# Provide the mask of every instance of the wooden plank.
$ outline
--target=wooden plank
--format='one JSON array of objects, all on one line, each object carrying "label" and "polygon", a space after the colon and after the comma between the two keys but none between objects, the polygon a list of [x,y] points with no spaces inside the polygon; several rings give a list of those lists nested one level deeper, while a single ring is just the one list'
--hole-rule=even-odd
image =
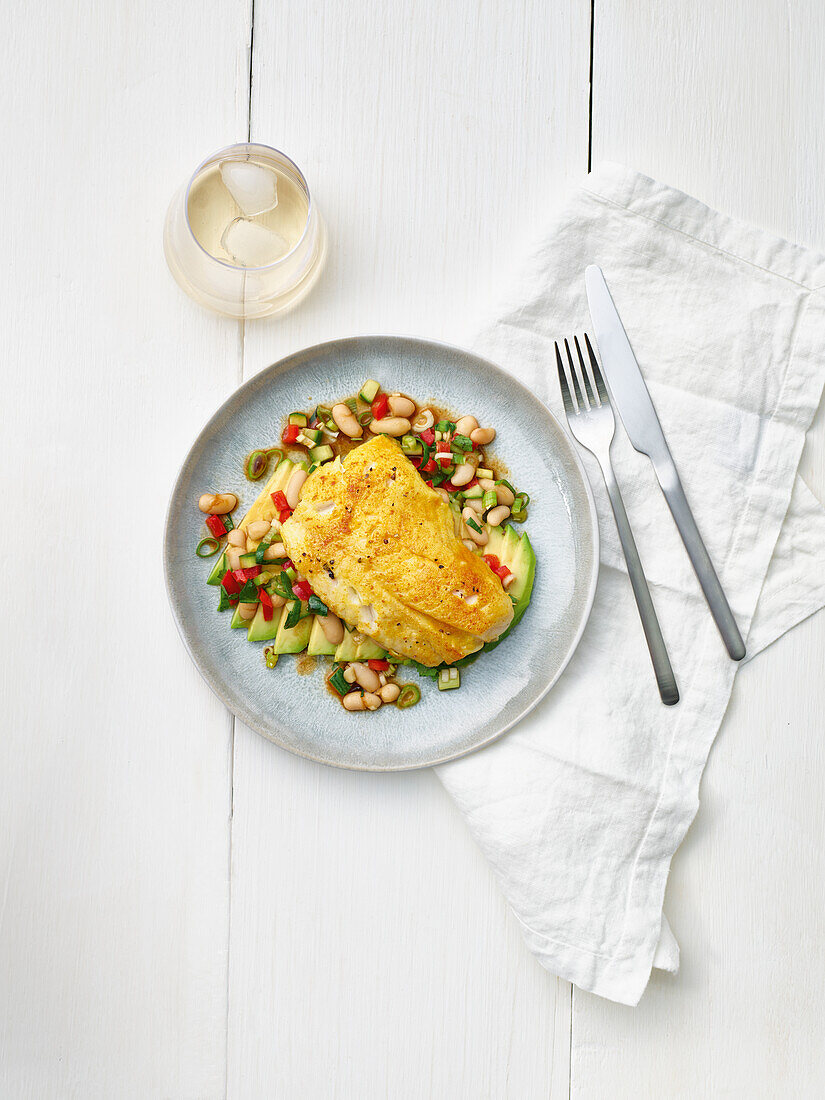
[{"label": "wooden plank", "polygon": [[[673,866],[665,908],[682,948],[682,972],[677,978],[656,975],[638,1010],[623,1009],[578,992],[574,997],[572,1095],[584,1097],[816,1096],[825,1089],[821,1043],[825,960],[819,886],[825,867],[819,846],[810,840],[821,833],[823,816],[821,732],[825,690],[820,672],[825,658],[825,617],[819,616],[793,632],[738,675],[731,706],[705,774],[699,815]],[[825,206],[820,187],[825,155],[819,108],[825,87],[820,61],[825,40],[825,9],[813,0],[792,4],[712,4],[704,0],[655,7],[635,0],[618,5],[596,0],[594,76],[593,160],[619,160],[691,192],[710,204],[798,241],[825,248]],[[825,431],[821,409],[803,458],[802,472],[821,499],[825,496]]]},{"label": "wooden plank", "polygon": [[[0,757],[0,1094],[10,1097],[218,1097],[224,1092],[230,787],[230,719],[200,680],[176,635],[166,601],[160,553],[165,505],[175,470],[208,414],[238,381],[240,350],[237,327],[207,316],[180,294],[165,268],[161,243],[164,212],[171,193],[207,152],[246,128],[248,6],[135,1],[127,5],[42,5],[6,25],[2,98],[7,152],[3,173],[4,400],[2,466],[9,518],[0,664],[4,716]],[[41,569],[33,565],[33,546],[53,545]]]},{"label": "wooden plank", "polygon": [[[522,943],[485,863],[433,774],[369,776],[333,771],[288,756],[240,727],[235,742],[228,1095],[294,1097],[556,1098],[568,1096],[570,988],[541,970]],[[324,1],[307,8],[292,4],[256,7],[252,137],[282,147],[304,168],[329,227],[331,249],[326,269],[311,297],[290,315],[246,326],[245,367],[247,375],[297,347],[354,332],[392,331],[465,341],[477,311],[571,180],[586,167],[589,4],[529,0],[506,13],[493,3],[381,5]]]}]

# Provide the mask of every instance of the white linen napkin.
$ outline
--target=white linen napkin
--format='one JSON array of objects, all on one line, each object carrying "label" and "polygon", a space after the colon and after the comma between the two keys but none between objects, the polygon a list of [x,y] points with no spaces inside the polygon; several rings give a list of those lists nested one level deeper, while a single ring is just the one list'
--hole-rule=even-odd
[{"label": "white linen napkin", "polygon": [[[619,166],[605,165],[593,173],[544,236],[474,346],[530,386],[564,423],[552,341],[590,327],[583,276],[588,263],[601,265],[642,368],[696,518],[747,644],[749,658],[825,603],[825,512],[796,474],[806,431],[818,405],[825,372],[820,346],[825,340],[825,258],[723,216],[682,193]],[[601,570],[595,605],[578,650],[553,692],[514,730],[490,748],[436,769],[493,867],[531,949],[548,970],[598,994],[629,1005],[639,1002],[654,964],[676,970],[679,950],[663,918],[662,903],[671,859],[697,810],[700,777],[730,696],[736,665],[729,661],[647,459],[635,453],[618,425],[615,466],[681,691],[681,704],[667,709],[660,703],[615,527],[598,470],[590,455],[583,455],[596,495],[601,531]],[[539,509],[541,486],[525,486]]]}]

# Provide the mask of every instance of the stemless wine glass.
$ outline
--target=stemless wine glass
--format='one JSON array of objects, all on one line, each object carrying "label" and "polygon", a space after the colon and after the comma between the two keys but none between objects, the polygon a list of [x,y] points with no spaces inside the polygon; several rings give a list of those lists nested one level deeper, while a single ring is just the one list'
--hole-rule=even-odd
[{"label": "stemless wine glass", "polygon": [[164,228],[164,252],[171,272],[182,289],[197,302],[221,314],[235,318],[265,317],[290,307],[306,293],[319,275],[325,252],[324,226],[302,172],[290,158],[274,148],[256,143],[241,143],[225,148],[205,159],[171,200]]}]

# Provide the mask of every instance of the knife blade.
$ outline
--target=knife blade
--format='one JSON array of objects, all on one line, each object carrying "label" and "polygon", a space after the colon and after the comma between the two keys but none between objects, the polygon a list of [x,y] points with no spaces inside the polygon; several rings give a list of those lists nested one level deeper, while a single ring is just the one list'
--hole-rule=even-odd
[{"label": "knife blade", "polygon": [[585,283],[589,307],[604,373],[612,399],[634,448],[649,457],[712,614],[731,658],[738,661],[745,657],[745,646],[731,610],[693,516],[646,384],[601,269],[590,264],[585,270]]}]

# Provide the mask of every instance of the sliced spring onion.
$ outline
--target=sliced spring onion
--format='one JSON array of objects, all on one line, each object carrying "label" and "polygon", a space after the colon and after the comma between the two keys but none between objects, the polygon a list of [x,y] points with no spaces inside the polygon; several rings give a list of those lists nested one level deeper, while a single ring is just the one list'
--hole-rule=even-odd
[{"label": "sliced spring onion", "polygon": [[226,532],[228,532],[235,527],[231,514],[227,513],[221,516]]},{"label": "sliced spring onion", "polygon": [[396,705],[401,709],[405,709],[414,705],[419,702],[421,695],[420,689],[416,685],[408,683],[403,686],[398,697]]},{"label": "sliced spring onion", "polygon": [[423,453],[423,445],[419,439],[413,434],[405,434],[401,440],[401,448],[404,453],[410,455],[418,455]]},{"label": "sliced spring onion", "polygon": [[300,600],[293,600],[290,605],[289,610],[283,624],[285,629],[289,629],[295,626],[301,618],[302,605]]},{"label": "sliced spring onion", "polygon": [[275,651],[273,646],[266,646],[263,651],[266,667],[270,669],[274,668],[278,661],[279,656]]},{"label": "sliced spring onion", "polygon": [[456,427],[455,423],[451,422],[447,420],[440,420],[436,426],[436,430],[442,432],[449,432],[454,431]]},{"label": "sliced spring onion", "polygon": [[479,467],[476,472],[476,478],[493,479],[493,471],[486,468]]},{"label": "sliced spring onion", "polygon": [[328,682],[339,695],[343,696],[347,694],[351,687],[344,678],[342,667],[338,666],[329,678]]},{"label": "sliced spring onion", "polygon": [[497,495],[495,489],[484,491],[482,499],[482,507],[485,512],[497,506]]},{"label": "sliced spring onion", "polygon": [[473,448],[473,444],[469,437],[459,434],[455,434],[452,439],[452,446],[461,451],[470,452]]},{"label": "sliced spring onion", "polygon": [[357,422],[363,427],[368,425],[373,419],[372,412],[369,410],[365,410],[357,415]]},{"label": "sliced spring onion", "polygon": [[297,579],[297,572],[293,567],[288,567],[284,570],[284,574],[288,577],[290,581],[294,583]]},{"label": "sliced spring onion", "polygon": [[200,540],[196,547],[196,553],[198,557],[203,558],[213,557],[220,549],[220,544],[218,540],[210,535]]},{"label": "sliced spring onion", "polygon": [[496,485],[502,485],[509,489],[516,496],[516,491],[513,485],[507,480],[502,478],[496,480]]},{"label": "sliced spring onion", "polygon": [[268,452],[260,450],[255,450],[247,457],[244,469],[245,475],[248,480],[255,481],[259,480],[265,473],[268,465]]},{"label": "sliced spring onion", "polygon": [[456,668],[444,668],[439,670],[438,675],[438,688],[440,691],[456,689],[460,687],[460,671]]},{"label": "sliced spring onion", "polygon": [[309,597],[308,606],[310,612],[323,616],[327,616],[329,610],[327,606],[317,595],[314,594]]},{"label": "sliced spring onion", "polygon": [[357,413],[357,399],[351,398],[344,402],[347,406],[353,413]]},{"label": "sliced spring onion", "polygon": [[480,525],[476,521],[469,517],[466,521],[468,527],[472,528],[478,533],[482,533],[482,529]]},{"label": "sliced spring onion", "polygon": [[523,511],[511,511],[510,519],[518,523],[523,523],[527,520],[528,513],[526,509]]}]

